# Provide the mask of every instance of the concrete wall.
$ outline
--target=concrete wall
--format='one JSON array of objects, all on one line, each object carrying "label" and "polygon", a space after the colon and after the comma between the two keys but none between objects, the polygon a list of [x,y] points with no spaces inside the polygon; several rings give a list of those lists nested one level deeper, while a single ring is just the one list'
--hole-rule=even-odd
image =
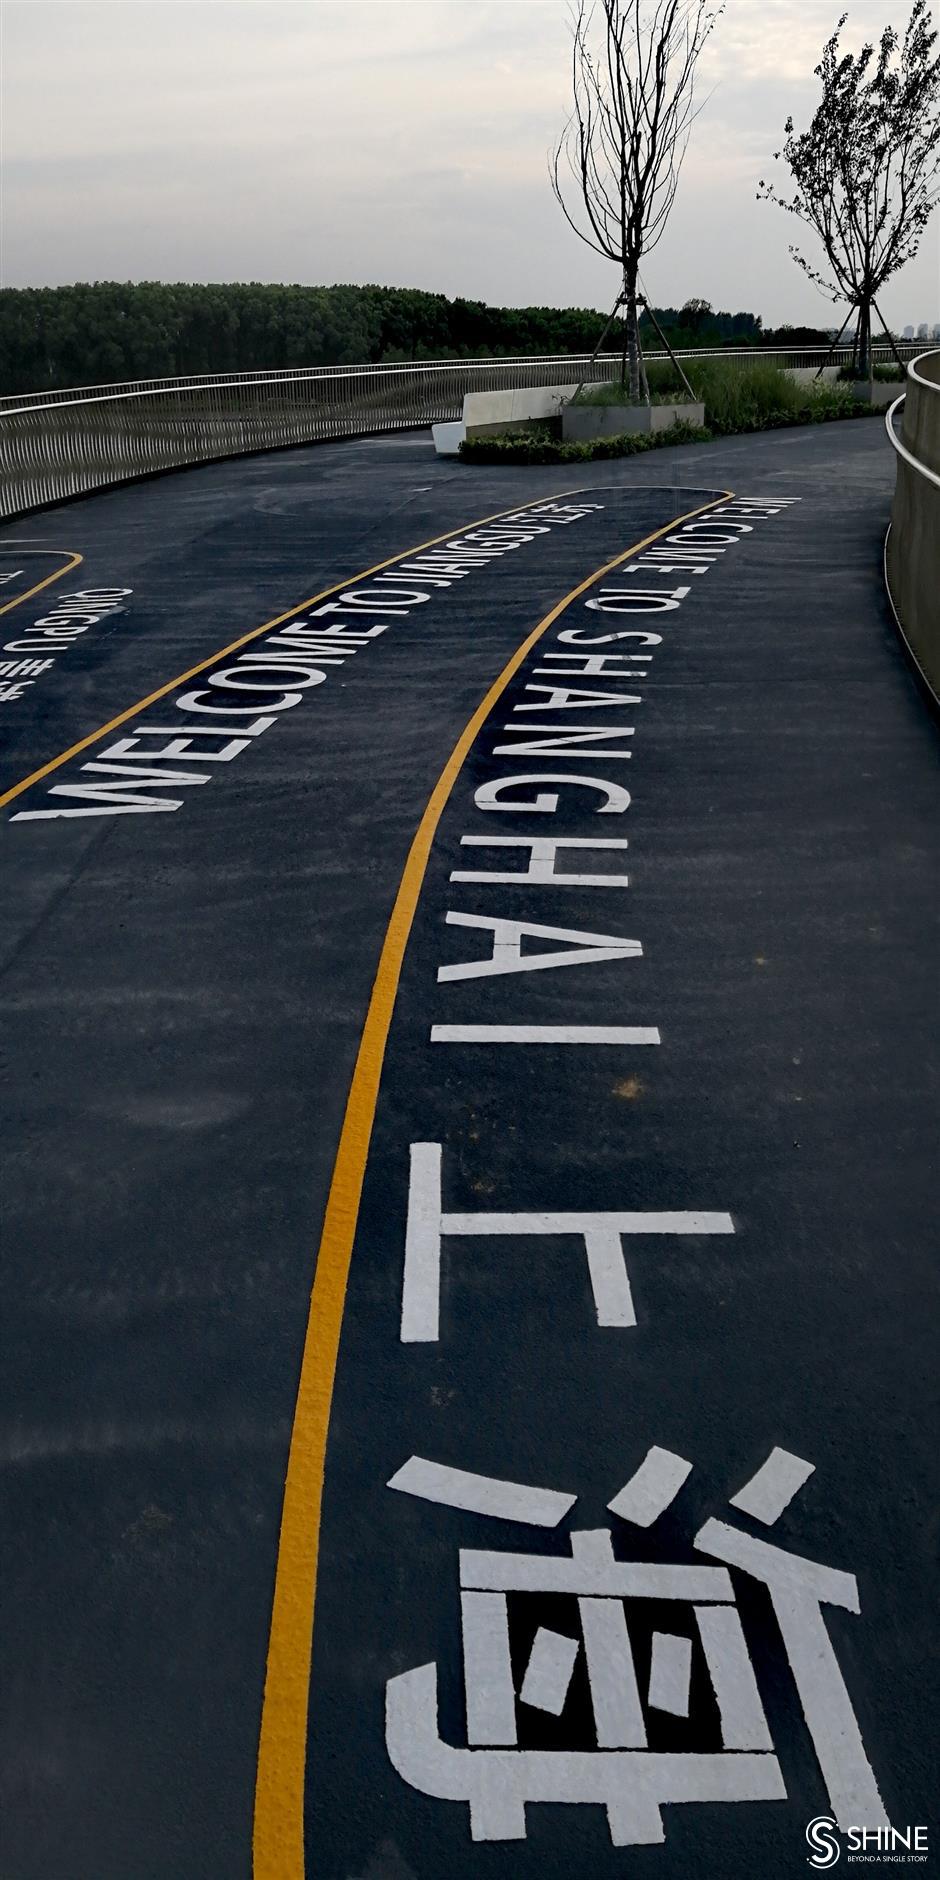
[{"label": "concrete wall", "polygon": [[[854,382],[855,396],[860,400],[871,403],[876,407],[887,407],[905,390],[901,382],[871,381],[867,380]],[[817,382],[835,384],[838,380],[840,367],[826,367],[820,377],[816,368],[786,368],[788,375],[799,383],[810,386]]]},{"label": "concrete wall", "polygon": [[635,433],[647,433],[669,430],[677,420],[698,427],[704,426],[705,416],[704,404],[690,401],[676,404],[643,406],[614,406],[596,405],[570,406],[563,412],[562,433],[565,440],[579,441]]},{"label": "concrete wall", "polygon": [[467,393],[464,397],[463,419],[468,439],[498,434],[521,433],[532,429],[549,418],[559,417],[565,404],[573,398],[578,389],[577,383]]},{"label": "concrete wall", "polygon": [[704,406],[695,403],[678,406],[631,408],[591,406],[572,408],[570,403],[579,388],[577,384],[550,385],[466,394],[464,399],[463,420],[466,438],[519,434],[535,429],[547,419],[562,418],[565,438],[590,438],[639,430],[647,431],[670,427],[677,415],[696,426],[704,423]]},{"label": "concrete wall", "polygon": [[785,367],[784,369],[790,377],[802,384],[811,384],[817,381],[822,382],[833,383],[838,379],[839,365],[832,365],[824,368],[820,375],[818,367]]},{"label": "concrete wall", "polygon": [[[887,555],[888,586],[904,635],[934,694],[940,699],[940,485],[898,454],[896,487]],[[935,477],[940,479],[940,351],[915,360],[908,377],[902,437],[906,450]]]}]

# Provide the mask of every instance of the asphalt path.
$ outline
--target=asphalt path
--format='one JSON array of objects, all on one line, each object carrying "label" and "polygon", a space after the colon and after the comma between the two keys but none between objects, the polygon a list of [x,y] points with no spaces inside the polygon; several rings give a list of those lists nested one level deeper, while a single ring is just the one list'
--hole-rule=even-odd
[{"label": "asphalt path", "polygon": [[[811,1819],[928,1825],[934,1867],[936,1393],[929,1317],[936,1290],[937,733],[890,622],[879,569],[892,472],[880,428],[858,422],[661,452],[642,462],[511,472],[437,462],[424,435],[319,448],[210,468],[70,505],[0,531],[5,1116],[2,1731],[2,1880],[239,1880],[285,1880],[443,1880],[450,1876],[775,1876],[806,1871]],[[816,1591],[793,1593],[784,1553],[843,1575]],[[607,1569],[570,1566],[582,1532],[609,1532]],[[776,1449],[785,1453],[737,1508],[729,1505]],[[640,1592],[617,1590],[624,1563],[646,1563]],[[734,1604],[701,1571],[730,1564]]]}]

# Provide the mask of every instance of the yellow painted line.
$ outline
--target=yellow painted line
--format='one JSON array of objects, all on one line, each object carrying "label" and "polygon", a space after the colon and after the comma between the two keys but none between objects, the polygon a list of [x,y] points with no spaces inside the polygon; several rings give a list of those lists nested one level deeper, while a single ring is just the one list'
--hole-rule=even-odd
[{"label": "yellow painted line", "polygon": [[456,778],[488,715],[536,643],[566,609],[600,579],[664,535],[732,495],[726,491],[654,531],[590,575],[553,608],[513,654],[464,729],[434,789],[410,849],[387,930],[364,1025],[340,1135],[314,1275],[286,1477],[273,1600],[256,1781],[253,1853],[253,1880],[305,1880],[304,1811],[307,1719],[326,1443],[349,1269],[382,1069],[403,960],[436,831]]},{"label": "yellow painted line", "polygon": [[139,700],[24,778],[0,795],[0,809],[51,773],[147,708],[251,642],[343,589],[350,587],[399,562],[407,561],[439,543],[550,501],[556,502],[584,491],[566,491],[554,496],[549,494],[495,513],[477,521],[455,526],[416,546],[391,556],[367,569],[348,576],[241,636]]},{"label": "yellow painted line", "polygon": [[[25,554],[50,553],[68,555],[69,559],[65,564],[44,578],[28,590],[0,606],[0,616],[27,601],[80,564],[83,560],[82,555],[72,551],[54,550],[24,550],[16,559],[22,559]],[[7,544],[0,539],[0,552],[6,552]]]}]

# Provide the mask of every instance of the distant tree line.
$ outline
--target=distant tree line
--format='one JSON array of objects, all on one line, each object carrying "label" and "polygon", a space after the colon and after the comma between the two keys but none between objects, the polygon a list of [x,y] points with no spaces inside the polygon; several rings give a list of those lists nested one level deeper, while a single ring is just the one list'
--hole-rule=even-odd
[{"label": "distant tree line", "polygon": [[[761,317],[748,312],[714,311],[708,301],[693,297],[680,308],[655,308],[655,319],[675,349],[757,346],[789,347],[816,346],[829,343],[831,330],[805,325],[783,325],[775,329],[764,329]],[[659,345],[649,312],[643,312],[640,323],[645,348],[655,351]]]},{"label": "distant tree line", "polygon": [[[592,352],[604,318],[588,308],[494,308],[480,302],[414,290],[368,286],[315,287],[249,284],[100,283],[48,288],[0,289],[0,391],[7,394],[145,378],[326,365],[399,362],[439,358]],[[657,317],[675,347],[816,343],[828,337],[815,329],[782,329],[777,335],[764,331],[760,318],[750,313],[715,313],[706,301],[692,300],[680,309],[657,309]],[[612,352],[622,343],[622,331],[614,326],[606,344]],[[653,351],[658,346],[644,314],[644,337]]]}]

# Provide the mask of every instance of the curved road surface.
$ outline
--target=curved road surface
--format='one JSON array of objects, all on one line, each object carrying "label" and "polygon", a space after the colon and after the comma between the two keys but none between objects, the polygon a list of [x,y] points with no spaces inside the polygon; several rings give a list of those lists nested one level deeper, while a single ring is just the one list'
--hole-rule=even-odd
[{"label": "curved road surface", "polygon": [[885,1852],[890,1832],[931,1822],[932,1515],[937,1423],[927,1326],[935,1279],[936,729],[905,664],[882,596],[880,558],[892,470],[879,428],[855,423],[718,444],[570,473],[471,469],[434,460],[426,436],[368,441],[221,466],[84,501],[0,532],[6,1134],[3,1723],[3,1880],[466,1880],[772,1876],[807,1871],[807,1823],[826,1844]]}]

